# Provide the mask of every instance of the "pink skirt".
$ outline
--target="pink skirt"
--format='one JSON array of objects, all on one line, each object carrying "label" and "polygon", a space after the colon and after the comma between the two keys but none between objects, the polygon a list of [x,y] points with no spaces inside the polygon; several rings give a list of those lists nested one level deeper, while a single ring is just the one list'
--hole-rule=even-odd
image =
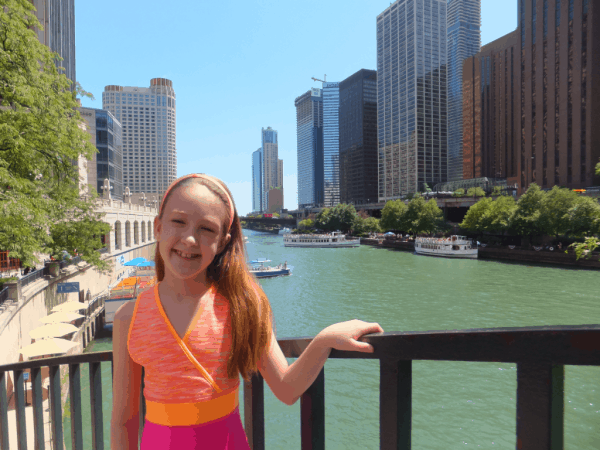
[{"label": "pink skirt", "polygon": [[159,425],[146,420],[144,426],[140,450],[242,450],[250,450],[249,446],[241,420],[238,406],[231,414],[211,422],[190,426],[172,426]]}]

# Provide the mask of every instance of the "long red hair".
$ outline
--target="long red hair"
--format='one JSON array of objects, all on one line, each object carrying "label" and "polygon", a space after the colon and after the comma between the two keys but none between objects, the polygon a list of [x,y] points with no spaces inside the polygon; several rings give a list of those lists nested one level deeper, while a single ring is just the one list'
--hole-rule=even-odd
[{"label": "long red hair", "polygon": [[[240,373],[246,381],[254,373],[258,371],[258,363],[264,351],[269,348],[272,329],[272,312],[268,298],[249,271],[246,263],[244,243],[241,224],[234,205],[234,216],[229,232],[232,237],[225,247],[214,259],[207,269],[207,277],[216,287],[218,292],[228,300],[232,334],[232,345],[227,365],[228,376],[235,379]],[[219,186],[204,178],[191,178],[183,180],[171,188],[163,200],[158,219],[162,219],[164,208],[169,199],[177,189],[195,183],[206,186],[228,206],[228,199]],[[155,254],[156,276],[159,282],[164,279],[165,269],[157,241]],[[220,182],[231,200],[232,196],[225,184]],[[223,229],[226,230],[230,220],[223,224]]]}]

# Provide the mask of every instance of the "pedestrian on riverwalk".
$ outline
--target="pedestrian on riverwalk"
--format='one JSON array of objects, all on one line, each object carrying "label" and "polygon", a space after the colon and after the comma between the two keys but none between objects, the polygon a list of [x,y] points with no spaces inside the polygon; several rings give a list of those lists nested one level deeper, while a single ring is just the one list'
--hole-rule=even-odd
[{"label": "pedestrian on riverwalk", "polygon": [[331,325],[320,332],[293,364],[289,365],[275,337],[271,307],[266,296],[247,269],[241,225],[230,191],[219,179],[203,174],[191,174],[178,179],[166,191],[154,222],[156,278],[155,286],[141,294],[136,301],[123,304],[115,314],[113,332],[113,407],[111,425],[111,449],[116,450],[137,448],[141,373],[144,367],[146,412],[140,450],[169,449],[250,450],[239,414],[239,375],[248,380],[253,373],[260,372],[277,398],[289,405],[294,404],[315,380],[333,348],[348,351],[374,352],[372,345],[357,340],[363,335],[383,331],[379,324],[355,320]]}]

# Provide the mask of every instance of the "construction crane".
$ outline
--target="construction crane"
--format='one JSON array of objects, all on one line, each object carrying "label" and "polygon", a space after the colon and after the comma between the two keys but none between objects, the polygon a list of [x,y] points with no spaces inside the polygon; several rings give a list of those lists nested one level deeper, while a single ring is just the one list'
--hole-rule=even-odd
[{"label": "construction crane", "polygon": [[324,80],[321,80],[314,77],[311,77],[311,79],[315,81],[326,82],[326,73],[324,76]]}]

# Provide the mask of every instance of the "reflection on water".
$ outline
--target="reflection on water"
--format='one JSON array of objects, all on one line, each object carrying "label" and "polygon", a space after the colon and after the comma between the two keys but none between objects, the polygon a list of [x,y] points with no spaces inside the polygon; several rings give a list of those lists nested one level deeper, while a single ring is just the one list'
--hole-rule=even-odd
[{"label": "reflection on water", "polygon": [[[309,336],[336,322],[357,318],[378,323],[387,331],[407,331],[600,323],[600,295],[597,272],[472,260],[448,260],[368,247],[331,249],[284,248],[281,236],[261,234],[245,230],[250,239],[247,247],[248,259],[268,258],[276,265],[285,261],[295,267],[292,276],[258,280],[272,303],[278,337]],[[413,361],[413,447],[424,449],[458,449],[468,445],[477,448],[514,449],[516,428],[516,364]],[[331,449],[379,449],[379,366],[377,361],[331,360],[326,363],[325,384],[326,406],[326,448]],[[600,425],[600,368],[567,366],[565,372],[565,448],[586,450],[600,447],[597,436]],[[267,387],[265,394],[266,437],[268,449],[300,448],[299,404],[287,406],[277,400]],[[105,440],[108,448],[112,392],[110,388],[110,365],[102,363]],[[83,422],[89,424],[89,388],[87,367],[82,366],[82,404],[88,415]],[[111,342],[95,342],[92,351],[111,349]],[[84,448],[91,448],[91,435],[84,433]]]}]

